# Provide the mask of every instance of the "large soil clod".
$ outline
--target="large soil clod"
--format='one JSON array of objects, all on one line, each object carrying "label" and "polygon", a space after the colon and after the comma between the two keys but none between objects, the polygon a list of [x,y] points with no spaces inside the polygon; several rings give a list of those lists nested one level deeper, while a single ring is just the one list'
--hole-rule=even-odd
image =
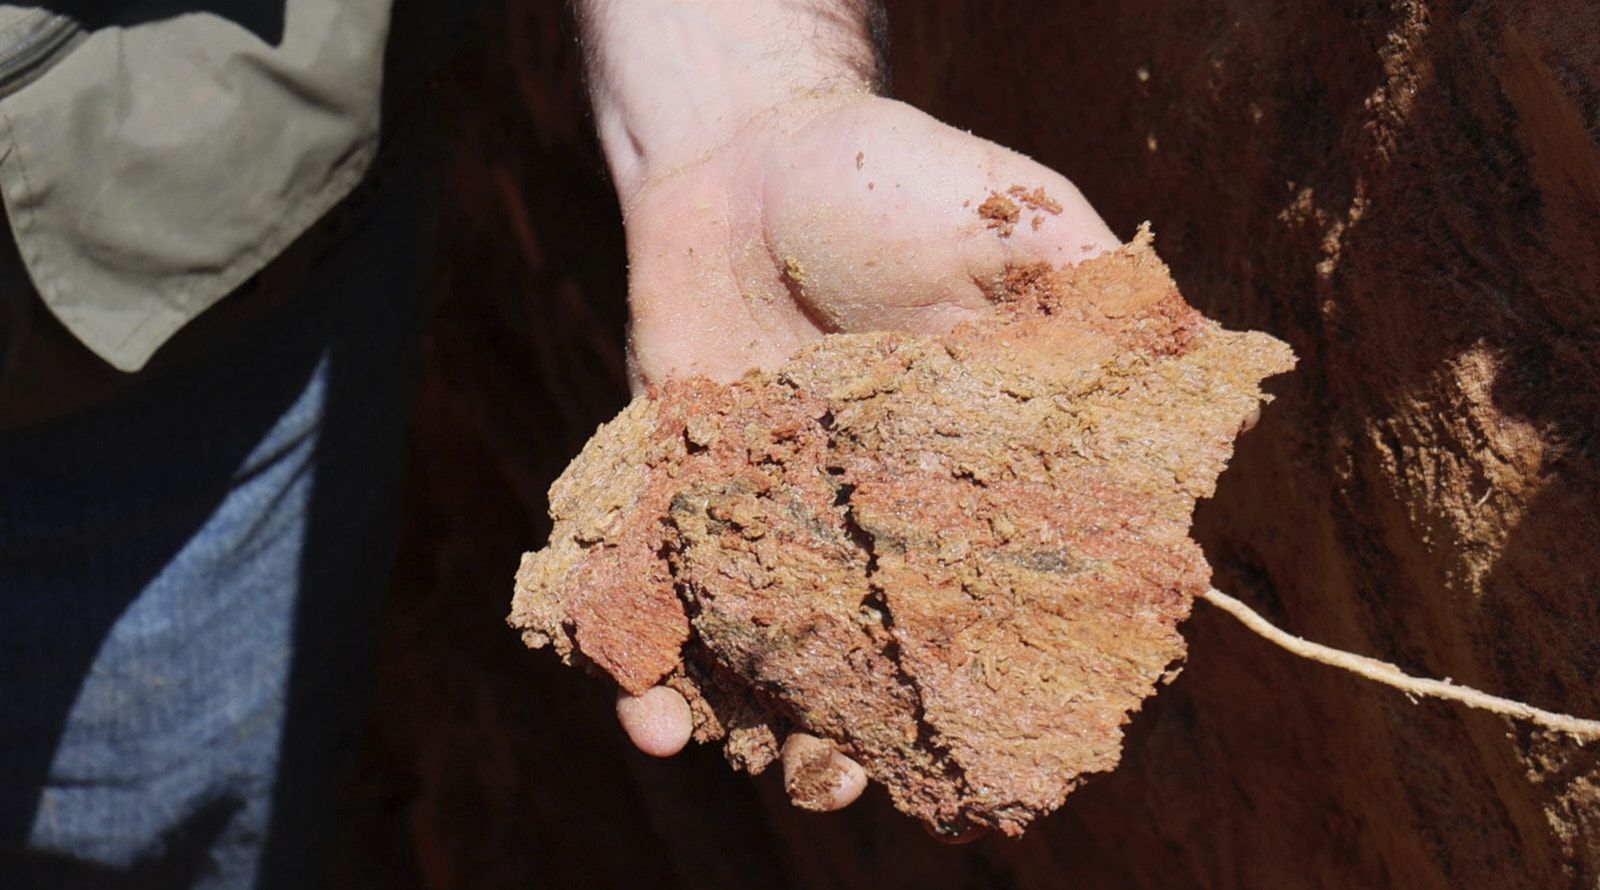
[{"label": "large soil clod", "polygon": [[1074,268],[1015,270],[997,290],[997,313],[938,337],[883,333],[827,336],[779,368],[722,386],[700,378],[671,382],[635,401],[599,432],[551,489],[552,540],[521,563],[510,620],[533,648],[551,644],[564,659],[596,666],[633,693],[666,682],[690,699],[699,740],[723,740],[731,763],[754,773],[766,768],[791,729],[830,739],[885,786],[896,807],[945,833],[986,825],[1012,835],[1060,804],[1087,774],[1109,770],[1119,761],[1123,723],[1180,665],[1186,647],[1177,627],[1208,583],[1208,566],[1188,534],[1195,499],[1210,495],[1242,423],[1259,408],[1261,380],[1294,365],[1289,348],[1266,334],[1227,332],[1186,305],[1143,233],[1127,246]]}]

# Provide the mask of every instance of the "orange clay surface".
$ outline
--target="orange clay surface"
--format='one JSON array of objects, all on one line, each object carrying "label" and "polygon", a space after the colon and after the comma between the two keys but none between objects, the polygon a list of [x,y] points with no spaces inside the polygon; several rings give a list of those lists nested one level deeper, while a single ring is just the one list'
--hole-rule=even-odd
[{"label": "orange clay surface", "polygon": [[1175,677],[1186,649],[1177,627],[1208,583],[1209,567],[1188,533],[1195,500],[1210,495],[1242,423],[1259,408],[1261,379],[1293,367],[1289,347],[1264,334],[1225,331],[1187,306],[1143,231],[1132,243],[1074,268],[1014,270],[996,290],[996,313],[937,337],[888,332],[828,335],[773,372],[753,373],[728,386],[692,378],[658,386],[600,429],[550,491],[554,530],[547,548],[523,557],[510,619],[530,647],[552,646],[564,660],[597,668],[634,693],[664,682],[689,699],[700,741],[721,741],[732,765],[757,773],[773,761],[786,734],[797,729],[831,740],[885,787],[896,807],[948,835],[983,826],[1014,835],[1061,803],[1086,775],[1114,769],[1121,755],[1122,727],[1161,683]]}]

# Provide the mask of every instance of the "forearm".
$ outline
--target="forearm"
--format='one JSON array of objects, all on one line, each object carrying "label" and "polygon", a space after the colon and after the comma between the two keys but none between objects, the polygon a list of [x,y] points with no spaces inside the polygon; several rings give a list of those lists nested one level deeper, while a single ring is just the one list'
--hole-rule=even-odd
[{"label": "forearm", "polygon": [[597,127],[618,192],[625,204],[641,185],[657,175],[696,160],[724,142],[763,111],[794,98],[814,93],[867,92],[877,88],[881,73],[882,16],[877,0],[579,0],[578,9]]}]

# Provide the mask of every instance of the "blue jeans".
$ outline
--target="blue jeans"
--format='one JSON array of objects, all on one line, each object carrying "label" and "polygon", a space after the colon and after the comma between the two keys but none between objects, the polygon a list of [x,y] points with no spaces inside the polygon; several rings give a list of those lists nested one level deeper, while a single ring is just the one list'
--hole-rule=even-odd
[{"label": "blue jeans", "polygon": [[222,337],[204,354],[107,404],[51,424],[0,437],[0,887],[311,887],[320,884],[319,840],[329,835],[337,774],[359,728],[379,608],[393,554],[404,430],[418,334],[427,227],[418,172],[400,167],[350,207],[294,293],[267,315]]}]

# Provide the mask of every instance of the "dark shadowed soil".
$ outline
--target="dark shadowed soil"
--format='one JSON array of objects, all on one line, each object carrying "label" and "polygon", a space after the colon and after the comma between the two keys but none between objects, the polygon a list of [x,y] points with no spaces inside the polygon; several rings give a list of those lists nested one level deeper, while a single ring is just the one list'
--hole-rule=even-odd
[{"label": "dark shadowed soil", "polygon": [[[1232,329],[1264,329],[1294,346],[1300,369],[1268,385],[1280,396],[1239,449],[1196,525],[1216,582],[1296,633],[1555,710],[1596,717],[1600,709],[1600,106],[1600,8],[1580,1],[1455,3],[1238,1],[1041,4],[1007,0],[891,3],[897,93],[955,123],[1025,151],[1072,177],[1124,238],[1147,218],[1188,301]],[[503,623],[505,593],[521,552],[547,535],[544,490],[597,425],[623,406],[621,230],[582,111],[574,46],[551,3],[520,2],[498,14],[448,80],[455,142],[447,265],[416,420],[409,518],[370,730],[347,794],[339,873],[346,885],[484,888],[529,886],[842,887],[1593,887],[1600,878],[1600,770],[1596,755],[1498,718],[1405,697],[1283,654],[1201,605],[1181,628],[1190,645],[1186,671],[1132,722],[1119,769],[1086,785],[1018,842],[992,837],[963,848],[941,848],[876,792],[848,813],[824,818],[789,809],[776,776],[735,776],[709,746],[663,764],[632,753],[610,716],[610,690],[525,649]]]}]

